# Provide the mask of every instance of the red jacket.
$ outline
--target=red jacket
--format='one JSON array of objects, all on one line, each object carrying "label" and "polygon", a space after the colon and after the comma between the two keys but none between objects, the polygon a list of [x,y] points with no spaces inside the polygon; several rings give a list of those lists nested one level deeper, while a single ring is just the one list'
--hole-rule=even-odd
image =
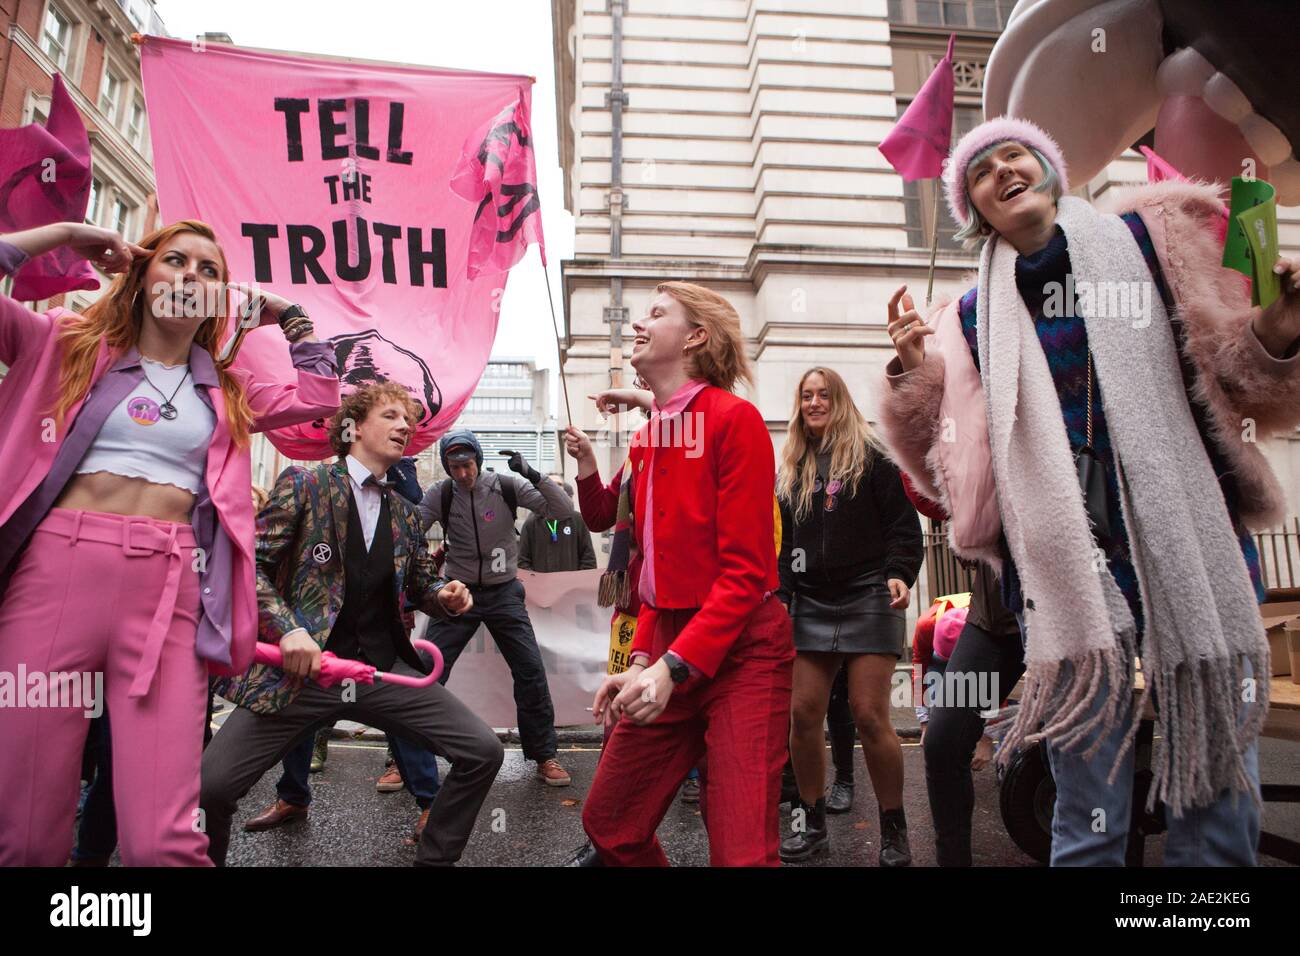
[{"label": "red jacket", "polygon": [[[636,468],[633,484],[636,539],[643,542],[647,475],[654,468],[654,553],[644,555],[644,562],[653,561],[658,608],[699,609],[671,646],[689,664],[712,678],[766,594],[778,588],[773,505],[774,451],[763,417],[751,403],[712,385],[702,390],[685,409],[694,426],[672,434],[686,438],[657,448],[648,423],[637,432],[624,467]],[[596,473],[578,482],[583,515],[591,527],[613,526],[622,469],[606,487]],[[653,633],[657,609],[641,604],[632,652],[653,653]]]}]

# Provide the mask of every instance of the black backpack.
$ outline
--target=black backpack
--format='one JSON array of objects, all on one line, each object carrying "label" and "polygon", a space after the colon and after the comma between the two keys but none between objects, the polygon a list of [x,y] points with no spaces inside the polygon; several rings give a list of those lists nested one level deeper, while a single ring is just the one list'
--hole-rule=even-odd
[{"label": "black backpack", "polygon": [[[449,537],[449,520],[454,488],[454,480],[449,478],[444,481],[441,490],[441,519],[444,541]],[[516,526],[517,512],[517,490],[512,480],[506,480],[503,476],[500,481],[500,492],[505,501],[506,506],[511,516],[511,525],[517,535],[518,531]]]}]

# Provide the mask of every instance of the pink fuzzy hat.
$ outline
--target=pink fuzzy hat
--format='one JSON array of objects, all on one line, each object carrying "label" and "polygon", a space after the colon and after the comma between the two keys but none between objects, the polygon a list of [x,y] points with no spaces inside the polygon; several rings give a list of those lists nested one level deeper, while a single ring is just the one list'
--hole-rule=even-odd
[{"label": "pink fuzzy hat", "polygon": [[1014,117],[1000,116],[980,124],[964,135],[952,149],[943,173],[945,192],[951,215],[959,227],[966,225],[970,218],[966,185],[966,171],[975,156],[987,148],[1009,140],[1019,142],[1038,150],[1054,169],[1060,181],[1062,194],[1069,192],[1068,170],[1060,148],[1048,133],[1030,121]]}]

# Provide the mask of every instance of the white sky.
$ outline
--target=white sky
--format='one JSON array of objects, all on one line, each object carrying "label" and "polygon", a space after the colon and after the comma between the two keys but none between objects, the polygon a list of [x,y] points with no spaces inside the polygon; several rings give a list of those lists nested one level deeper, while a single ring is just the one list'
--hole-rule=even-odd
[{"label": "white sky", "polygon": [[[574,224],[563,203],[563,181],[558,162],[550,4],[544,0],[493,0],[489,3],[460,0],[234,0],[157,0],[155,7],[172,36],[187,39],[206,32],[227,32],[235,45],[534,76],[532,122],[550,276],[557,317],[563,327],[559,262],[573,254]],[[533,357],[541,367],[555,369],[558,363],[542,270],[536,249],[530,249],[526,257],[510,271],[493,357]],[[552,372],[552,395],[558,389]]]}]

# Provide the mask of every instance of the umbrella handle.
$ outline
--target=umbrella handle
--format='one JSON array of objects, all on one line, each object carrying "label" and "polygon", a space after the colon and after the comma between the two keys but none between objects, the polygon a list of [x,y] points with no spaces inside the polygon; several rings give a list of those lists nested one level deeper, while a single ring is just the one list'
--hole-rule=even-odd
[{"label": "umbrella handle", "polygon": [[444,664],[442,655],[438,647],[433,643],[423,639],[413,639],[411,644],[428,652],[433,657],[433,667],[430,673],[422,677],[414,677],[375,670],[375,681],[381,680],[386,683],[414,687],[423,687],[430,686],[438,680],[442,673]]},{"label": "umbrella handle", "polygon": [[[331,669],[334,664],[341,660],[329,651],[321,651],[321,670],[315,680],[321,687],[332,687],[347,679],[358,680],[364,683],[370,683],[374,680],[364,672],[331,673]],[[259,641],[255,647],[254,662],[283,669],[283,654],[279,646]],[[374,668],[370,666],[369,671],[374,672]]]}]

